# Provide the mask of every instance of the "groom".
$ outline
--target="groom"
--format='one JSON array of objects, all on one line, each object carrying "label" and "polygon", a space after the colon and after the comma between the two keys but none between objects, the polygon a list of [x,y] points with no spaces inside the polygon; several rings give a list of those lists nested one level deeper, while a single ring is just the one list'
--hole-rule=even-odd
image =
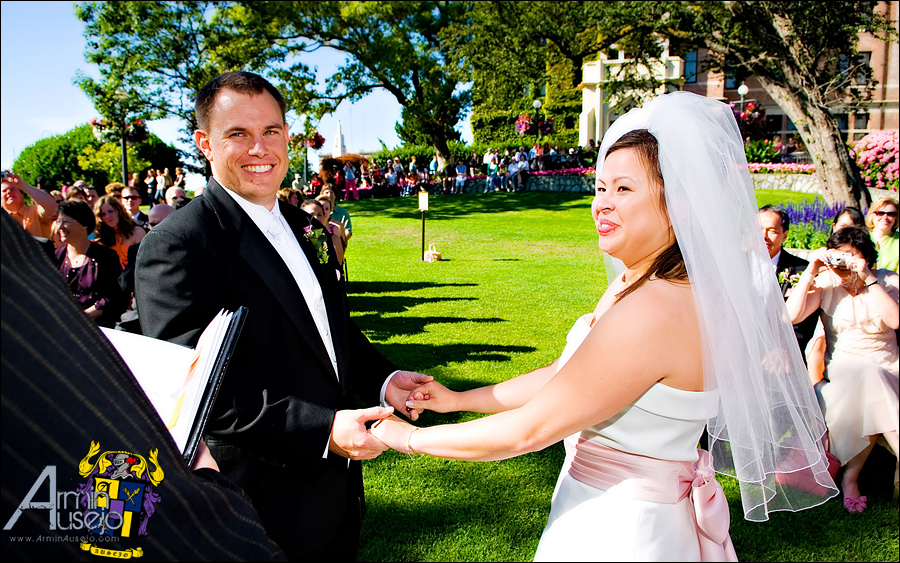
[{"label": "groom", "polygon": [[290,559],[355,559],[364,504],[361,460],[375,458],[386,448],[366,431],[366,423],[389,415],[393,410],[382,407],[354,410],[358,400],[369,406],[384,400],[414,420],[418,414],[405,408],[407,393],[432,378],[399,370],[379,353],[350,319],[340,268],[331,249],[319,256],[312,240],[324,236],[321,225],[300,209],[277,202],[276,193],[288,170],[286,104],[280,92],[262,77],[248,72],[229,72],[214,79],[197,94],[195,108],[198,127],[194,140],[209,161],[213,172],[205,193],[152,230],[142,242],[137,258],[136,290],[143,334],[193,347],[203,329],[220,309],[250,309],[207,427],[206,441],[223,474],[243,488],[259,513],[265,529]]}]

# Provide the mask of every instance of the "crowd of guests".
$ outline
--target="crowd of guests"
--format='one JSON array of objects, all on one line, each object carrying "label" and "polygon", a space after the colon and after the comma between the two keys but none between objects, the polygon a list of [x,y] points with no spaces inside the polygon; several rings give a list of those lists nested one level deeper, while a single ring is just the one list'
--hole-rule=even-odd
[{"label": "crowd of guests", "polygon": [[563,151],[558,146],[536,143],[529,149],[522,146],[512,150],[496,151],[490,147],[483,156],[474,151],[468,159],[452,158],[441,166],[436,155],[427,163],[418,161],[413,155],[407,163],[396,157],[380,163],[375,160],[361,162],[347,161],[316,174],[309,183],[304,183],[296,173],[291,189],[298,193],[299,200],[315,196],[326,182],[331,184],[342,199],[359,199],[360,195],[377,198],[407,196],[423,191],[433,194],[461,194],[468,179],[485,177],[484,192],[506,191],[511,192],[524,191],[526,180],[530,172],[574,168],[585,168],[592,165],[596,155],[597,147],[592,139],[588,145]]},{"label": "crowd of guests", "polygon": [[[829,431],[827,447],[843,469],[841,480],[845,510],[858,514],[867,508],[867,497],[860,492],[859,476],[876,443],[886,444],[895,456],[899,456],[898,429],[900,382],[898,343],[900,280],[898,276],[900,240],[898,232],[898,201],[896,197],[878,197],[865,215],[858,208],[846,207],[836,216],[825,247],[811,251],[804,261],[781,248],[790,227],[789,215],[779,208],[767,206],[760,209],[759,217],[768,249],[781,285],[790,317]],[[895,492],[898,486],[899,460],[894,475]]]}]

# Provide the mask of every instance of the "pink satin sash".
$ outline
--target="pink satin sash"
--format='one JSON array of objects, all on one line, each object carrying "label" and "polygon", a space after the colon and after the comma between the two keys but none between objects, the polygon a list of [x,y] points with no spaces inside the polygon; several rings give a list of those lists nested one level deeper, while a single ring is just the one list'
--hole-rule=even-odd
[{"label": "pink satin sash", "polygon": [[738,561],[729,533],[730,515],[725,495],[715,477],[709,453],[699,449],[699,459],[697,463],[655,459],[619,451],[580,437],[575,445],[576,453],[568,471],[573,478],[589,486],[605,491],[613,489],[635,499],[664,504],[674,504],[689,496],[693,507],[693,512],[700,548],[701,561]]}]

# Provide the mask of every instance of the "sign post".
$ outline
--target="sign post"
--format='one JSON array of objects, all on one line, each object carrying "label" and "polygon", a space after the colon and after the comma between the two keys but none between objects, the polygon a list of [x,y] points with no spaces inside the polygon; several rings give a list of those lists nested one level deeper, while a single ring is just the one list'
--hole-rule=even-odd
[{"label": "sign post", "polygon": [[425,213],[428,209],[428,199],[429,193],[423,189],[418,194],[418,207],[422,214],[422,227],[421,250],[421,258],[424,263],[425,256]]}]

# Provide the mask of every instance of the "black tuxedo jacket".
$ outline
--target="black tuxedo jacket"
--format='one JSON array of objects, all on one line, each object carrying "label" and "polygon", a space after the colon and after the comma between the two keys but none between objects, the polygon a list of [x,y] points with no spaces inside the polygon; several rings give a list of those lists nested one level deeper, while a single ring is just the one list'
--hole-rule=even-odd
[{"label": "black tuxedo jacket", "polygon": [[149,232],[141,244],[137,259],[135,291],[143,334],[190,346],[196,344],[202,330],[220,309],[249,308],[248,315],[208,424],[207,441],[224,474],[243,488],[252,499],[269,534],[291,559],[326,542],[340,528],[349,494],[362,498],[361,465],[329,452],[323,460],[336,410],[357,408],[359,398],[368,406],[377,404],[381,386],[396,366],[380,355],[350,319],[344,286],[333,251],[328,264],[320,264],[303,228],[308,226],[321,227],[310,215],[288,204],[277,202],[315,272],[327,310],[339,372],[335,374],[327,352],[303,296],[292,275],[266,236],[213,178],[204,193]]},{"label": "black tuxedo jacket", "polygon": [[[246,496],[210,481],[216,474],[210,470],[190,471],[153,406],[108,340],[76,304],[57,269],[28,234],[5,213],[0,213],[0,273],[3,303],[0,348],[2,383],[2,509],[0,519],[6,524],[46,466],[56,466],[57,492],[73,491],[86,480],[79,475],[79,461],[87,455],[93,441],[104,451],[126,451],[145,456],[152,450],[158,450],[158,463],[165,473],[155,490],[161,499],[147,523],[147,536],[138,535],[134,525],[131,537],[95,544],[118,551],[141,547],[145,554],[139,561],[252,560],[283,559],[283,554],[266,536],[263,526]],[[76,537],[93,535],[71,527],[72,498],[57,514],[62,526],[50,531],[47,509],[25,510],[10,530],[0,533],[0,557],[5,561],[109,561],[80,548]],[[32,500],[46,502],[48,486],[45,482]],[[14,541],[16,536],[30,537],[30,541]]]},{"label": "black tuxedo jacket", "polygon": [[138,211],[140,212],[133,218],[144,230],[148,229],[149,221],[149,216],[142,211]]},{"label": "black tuxedo jacket", "polygon": [[[815,330],[819,314],[818,310],[804,320],[797,324],[793,325],[794,331],[797,338],[801,353],[805,363],[805,349]],[[808,267],[808,261],[791,254],[782,248],[775,274],[788,270],[788,277],[795,274],[800,274]],[[780,285],[783,296],[786,300],[792,285],[787,278]]]}]

